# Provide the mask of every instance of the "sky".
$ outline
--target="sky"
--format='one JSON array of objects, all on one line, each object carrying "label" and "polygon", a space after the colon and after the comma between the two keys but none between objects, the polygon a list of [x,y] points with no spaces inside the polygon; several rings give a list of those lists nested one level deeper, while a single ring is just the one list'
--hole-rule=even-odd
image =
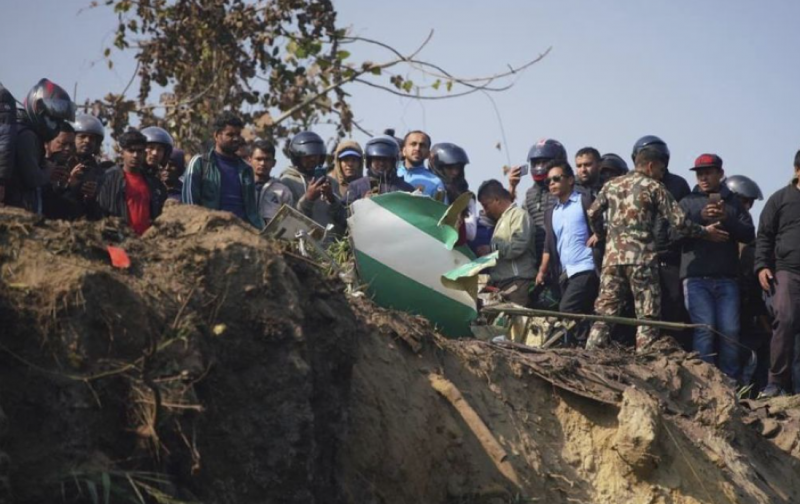
[{"label": "sky", "polygon": [[[430,133],[434,142],[450,141],[465,148],[470,158],[466,176],[474,190],[485,179],[503,177],[502,165],[524,163],[529,147],[542,137],[556,138],[564,144],[571,158],[581,147],[594,146],[603,153],[616,152],[628,160],[635,140],[652,133],[668,142],[672,155],[669,169],[693,183],[692,161],[703,152],[721,155],[727,175],[744,174],[756,180],[767,197],[790,181],[794,153],[800,148],[800,63],[799,1],[791,0],[754,1],[734,0],[607,0],[504,0],[463,2],[454,0],[389,2],[377,0],[334,0],[340,26],[350,27],[355,34],[380,40],[406,53],[414,50],[433,29],[435,35],[419,56],[444,67],[452,74],[467,77],[493,74],[521,64],[552,47],[549,56],[515,78],[513,89],[487,97],[480,93],[461,98],[421,102],[361,86],[347,88],[358,123],[376,133],[393,126],[399,134],[418,128]],[[115,68],[109,70],[101,54],[112,42],[117,17],[107,8],[85,9],[90,0],[0,0],[5,19],[15,19],[0,30],[0,80],[19,100],[40,77],[48,77],[82,99],[123,91],[136,65],[131,52],[114,55]],[[385,61],[391,56],[370,47],[349,47],[353,60]],[[363,144],[369,136],[356,131],[352,137]],[[753,211],[756,218],[764,202],[759,202]]]}]

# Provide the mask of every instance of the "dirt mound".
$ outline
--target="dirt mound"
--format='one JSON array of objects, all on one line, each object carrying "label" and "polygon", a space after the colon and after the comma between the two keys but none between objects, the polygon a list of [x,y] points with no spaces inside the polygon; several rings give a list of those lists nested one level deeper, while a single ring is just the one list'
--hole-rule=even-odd
[{"label": "dirt mound", "polygon": [[[188,207],[170,207],[154,228],[137,240],[111,221],[100,224],[41,223],[34,218],[5,209],[0,214],[0,251],[3,281],[0,285],[0,319],[3,329],[0,362],[0,404],[9,420],[0,447],[10,458],[10,491],[16,502],[56,502],[64,492],[66,502],[78,502],[97,489],[133,499],[164,492],[191,502],[253,502],[253,496],[280,496],[283,502],[323,502],[336,491],[335,463],[349,387],[357,322],[339,288],[323,279],[309,264],[286,260],[274,246],[227,215]],[[133,264],[128,271],[111,269],[105,247],[111,241],[127,250]]]},{"label": "dirt mound", "polygon": [[[592,354],[577,350],[539,351],[516,345],[442,339],[421,319],[375,307],[368,299],[345,296],[342,286],[307,261],[288,254],[226,214],[172,205],[142,238],[135,238],[114,220],[78,224],[43,222],[23,212],[0,210],[0,502],[408,503],[595,502],[673,503],[800,502],[799,403],[788,400],[740,403],[719,371],[665,343],[642,357],[617,349]],[[127,271],[110,267],[106,245],[125,248],[133,263]]]},{"label": "dirt mound", "polygon": [[[363,429],[347,446],[345,457],[352,502],[582,502],[685,503],[800,502],[800,462],[744,424],[732,389],[717,370],[664,342],[650,355],[640,357],[614,350],[597,355],[578,350],[537,351],[508,344],[498,345],[440,340],[416,355],[401,343],[372,338],[360,347],[354,375],[353,422]],[[432,383],[431,376],[444,376],[481,421],[477,423]],[[494,442],[482,440],[482,422],[494,438]],[[494,450],[495,441],[503,449],[498,457]]]}]

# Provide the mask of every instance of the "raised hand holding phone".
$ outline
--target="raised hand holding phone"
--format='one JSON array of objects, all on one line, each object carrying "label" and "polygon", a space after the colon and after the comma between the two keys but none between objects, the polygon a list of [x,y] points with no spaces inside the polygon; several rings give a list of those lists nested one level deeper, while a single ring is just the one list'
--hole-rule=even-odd
[{"label": "raised hand holding phone", "polygon": [[705,206],[701,212],[703,219],[709,222],[719,222],[724,216],[724,203],[721,199],[720,193],[711,193],[709,196],[709,203]]}]

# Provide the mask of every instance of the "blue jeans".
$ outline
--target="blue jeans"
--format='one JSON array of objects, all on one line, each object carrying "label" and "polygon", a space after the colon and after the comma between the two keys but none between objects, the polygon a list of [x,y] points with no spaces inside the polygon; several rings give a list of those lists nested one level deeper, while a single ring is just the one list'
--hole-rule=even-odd
[{"label": "blue jeans", "polygon": [[735,279],[723,278],[694,277],[683,280],[685,304],[693,324],[706,324],[725,336],[725,338],[719,337],[707,328],[694,328],[693,348],[705,362],[715,363],[715,353],[717,356],[716,362],[721,371],[730,377],[738,380],[741,374],[740,349],[738,345],[740,333],[740,296],[738,283]]}]

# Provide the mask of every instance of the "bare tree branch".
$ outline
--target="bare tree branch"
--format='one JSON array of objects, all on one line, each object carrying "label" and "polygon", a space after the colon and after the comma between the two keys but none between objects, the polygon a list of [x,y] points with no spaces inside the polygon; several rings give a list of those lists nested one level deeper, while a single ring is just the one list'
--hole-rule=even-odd
[{"label": "bare tree branch", "polygon": [[407,57],[404,59],[410,60],[414,59],[423,49],[430,41],[432,38],[434,34],[434,30],[432,28],[426,38],[418,48],[417,50],[413,52]]},{"label": "bare tree branch", "polygon": [[[350,118],[351,123],[360,131],[366,135],[370,137],[376,136],[373,132],[368,130],[355,120]],[[341,118],[341,112],[335,109],[328,110]],[[336,125],[337,123],[330,121],[323,123],[325,124]]]},{"label": "bare tree branch", "polygon": [[[362,126],[356,120],[351,118],[350,120],[355,127],[360,131],[365,134],[371,137],[375,134]],[[342,115],[340,111],[334,108],[330,108],[328,111],[337,115],[340,117]]]},{"label": "bare tree branch", "polygon": [[420,69],[418,69],[432,76],[452,80],[461,84],[466,85],[471,82],[491,81],[514,75],[522,71],[539,62],[551,52],[552,46],[541,53],[535,58],[525,63],[518,68],[514,68],[509,65],[509,71],[496,74],[489,76],[466,79],[454,76],[442,68],[438,65],[422,61],[408,62],[413,65],[422,65],[433,68],[442,73],[441,75]]},{"label": "bare tree branch", "polygon": [[431,31],[424,44],[410,56],[406,57],[394,48],[387,44],[376,40],[358,36],[346,36],[342,39],[356,42],[354,41],[359,41],[379,46],[389,51],[410,64],[426,66],[434,69],[441,73],[439,74],[422,69],[417,69],[431,76],[451,80],[466,85],[471,82],[481,82],[491,80],[495,80],[513,75],[522,71],[539,62],[551,52],[552,46],[548,47],[545,51],[517,68],[514,68],[508,65],[509,71],[503,72],[488,76],[469,78],[456,77],[438,65],[424,61],[414,59],[417,53],[425,46],[433,35],[433,31]]},{"label": "bare tree branch", "polygon": [[443,100],[466,96],[481,91],[485,90],[477,87],[460,93],[456,93],[438,96],[414,95],[407,93],[398,91],[389,87],[385,86],[361,79],[355,79],[356,82],[367,85],[367,86],[382,90],[401,97],[416,100]]},{"label": "bare tree branch", "polygon": [[126,86],[120,94],[115,103],[120,103],[124,99],[125,95],[137,76],[140,66],[140,62],[137,58],[137,63],[133,73],[131,77]]},{"label": "bare tree branch", "polygon": [[384,69],[398,64],[402,62],[401,60],[393,60],[386,63],[370,66],[358,71],[353,70],[353,75],[344,78],[339,82],[333,83],[325,87],[320,91],[314,94],[288,109],[279,116],[273,123],[275,125],[279,124],[290,117],[296,112],[318,100],[334,89],[339,88],[348,83],[354,81],[360,76],[366,73],[371,72],[375,69]]}]

